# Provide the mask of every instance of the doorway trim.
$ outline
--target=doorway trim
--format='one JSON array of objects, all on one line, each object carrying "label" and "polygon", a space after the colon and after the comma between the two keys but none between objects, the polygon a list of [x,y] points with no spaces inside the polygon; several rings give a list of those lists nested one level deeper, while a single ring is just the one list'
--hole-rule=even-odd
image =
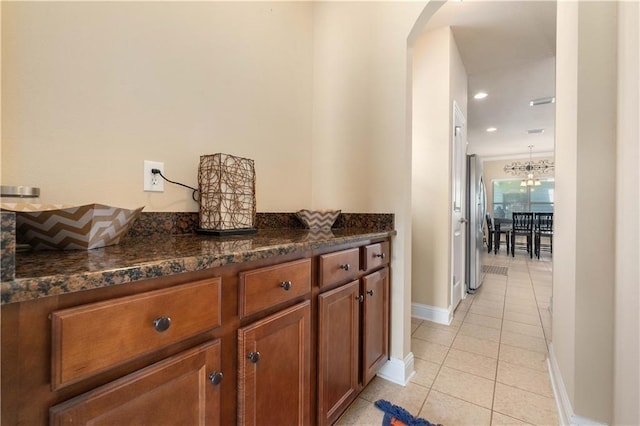
[{"label": "doorway trim", "polygon": [[465,298],[466,256],[466,235],[468,218],[465,217],[466,205],[466,187],[465,183],[466,177],[466,118],[455,100],[452,107],[451,150],[451,198],[450,245],[451,249],[449,282],[450,290],[450,303],[449,310],[453,312],[461,300]]}]

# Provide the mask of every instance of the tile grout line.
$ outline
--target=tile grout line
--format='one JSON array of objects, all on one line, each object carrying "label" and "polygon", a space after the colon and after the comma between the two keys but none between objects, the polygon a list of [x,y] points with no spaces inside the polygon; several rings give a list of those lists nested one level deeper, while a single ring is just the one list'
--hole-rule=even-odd
[{"label": "tile grout line", "polygon": [[[481,405],[453,395],[445,394],[451,397],[490,411],[490,423],[493,424],[495,413],[520,421],[525,422],[525,420],[514,417],[513,414],[506,414],[499,411],[495,410],[497,380],[500,361],[500,355],[503,344],[502,339],[504,328],[507,299],[507,295],[510,289],[516,289],[518,286],[511,288],[510,285],[510,273],[515,262],[509,258],[508,271],[505,282],[504,291],[501,292],[503,296],[500,323],[498,345],[498,351],[496,359],[496,368],[493,377],[493,391],[491,407],[490,409]],[[427,389],[427,393],[418,411],[418,415],[423,411],[429,398],[434,390],[440,392],[433,388],[435,383],[442,371],[445,363],[458,336],[465,336],[465,334],[461,334],[462,329],[466,324],[470,324],[478,326],[484,326],[481,324],[468,323],[467,321],[474,305],[480,307],[484,306],[478,302],[485,299],[476,298],[479,294],[478,293],[471,295],[472,299],[466,308],[461,318],[459,327],[455,330],[450,344],[446,346],[446,351],[439,364],[433,380]],[[539,307],[538,302],[539,296],[533,284],[533,279],[529,263],[525,262],[528,281],[524,287],[532,291],[539,324],[542,329],[542,335],[546,336],[544,329]],[[411,336],[417,339],[426,341],[433,344],[439,344],[443,346],[442,344],[418,337],[414,337],[415,332],[422,326],[429,327],[429,320],[421,320]],[[475,375],[467,371],[457,369],[449,366],[448,368],[485,379],[488,377]],[[515,389],[519,389],[542,397],[546,396],[525,389],[521,389],[516,386]],[[485,355],[467,351],[460,349],[455,349],[462,351],[489,358]],[[509,345],[505,343],[504,346],[509,346],[519,349],[528,350],[530,349],[521,348],[517,346]],[[513,322],[526,325],[533,325],[514,320]],[[524,366],[519,366],[533,371],[537,370]],[[545,346],[548,355],[548,347],[545,337]],[[495,300],[488,299],[486,302],[495,303]],[[520,334],[527,336],[525,333],[520,333],[515,331],[512,333]],[[487,277],[487,273],[483,273],[483,279]],[[485,324],[484,327],[495,329],[494,327],[487,327]],[[439,329],[434,327],[435,331]]]},{"label": "tile grout line", "polygon": [[[502,338],[502,334],[504,326],[507,298],[507,294],[509,289],[510,274],[511,270],[511,265],[512,261],[510,259],[505,289],[503,309],[503,314],[501,319],[500,340],[498,347],[498,355],[494,385],[491,414],[491,424],[493,424],[494,413],[498,413],[504,416],[510,417],[515,419],[519,421],[526,422],[526,420],[517,418],[512,415],[508,415],[496,410],[495,407],[496,396],[495,394],[498,381],[497,379],[498,375],[498,371],[500,364],[500,351],[503,345]],[[532,282],[530,276],[528,262],[527,264],[527,273],[529,276],[529,286],[532,286]],[[536,307],[537,309],[537,302]]]},{"label": "tile grout line", "polygon": [[[543,324],[538,305],[537,294],[536,296],[535,288],[531,274],[530,262],[526,261],[527,269],[527,273],[529,277],[529,284],[533,293],[536,308],[540,321],[540,327],[543,333],[543,340],[545,340],[545,347],[546,349],[545,356],[548,356],[548,345],[546,341]],[[509,384],[499,382],[504,385],[512,387],[532,393],[542,397],[549,398],[548,395],[541,394],[537,392]],[[502,361],[506,363],[517,366],[520,368],[524,368],[535,372],[539,372],[539,370],[533,369],[527,366],[521,366],[516,364],[510,363],[507,361]],[[507,346],[519,348],[516,346],[505,344]],[[531,324],[521,323],[520,324],[530,325]],[[529,350],[530,349],[520,348],[519,349]],[[503,325],[505,320],[503,317]],[[534,337],[533,335],[528,337]],[[515,333],[518,334],[523,334],[521,333]],[[534,352],[539,352],[537,351],[531,351]],[[500,414],[507,415],[502,413]],[[506,306],[506,299],[505,304]],[[523,419],[520,420],[524,421]],[[502,347],[502,341],[501,344]]]},{"label": "tile grout line", "polygon": [[[433,384],[439,373],[442,365],[440,365],[437,371],[433,380],[429,386],[425,397],[415,415],[415,416],[419,416],[422,411],[423,410],[426,403],[433,388]],[[419,326],[411,333],[411,338],[413,338],[413,336],[418,329],[423,325],[426,320],[421,320],[421,322]],[[408,383],[412,383],[411,379]]]},{"label": "tile grout line", "polygon": [[498,375],[498,371],[500,363],[500,353],[502,345],[502,333],[504,325],[504,316],[506,308],[507,296],[507,292],[509,284],[510,261],[507,267],[507,274],[505,287],[504,291],[503,308],[502,312],[500,332],[499,334],[498,351],[496,362],[496,369],[494,377],[493,389],[491,409],[491,413],[490,424],[492,425],[494,421],[495,406],[496,396],[496,389],[498,381],[497,379]]},{"label": "tile grout line", "polygon": [[[443,358],[441,363],[439,363],[439,366],[434,378],[430,385],[426,396],[416,415],[417,417],[421,413],[425,406],[430,395],[434,385],[441,372],[448,355],[453,345],[453,343],[457,337],[463,324],[465,319],[469,312],[467,309],[464,314],[461,323],[456,332]],[[469,309],[473,303],[472,299]],[[469,402],[468,400],[464,402]],[[455,316],[455,310],[454,313]]]},{"label": "tile grout line", "polygon": [[[467,310],[464,313],[460,325],[456,331],[450,345],[447,346],[447,350],[443,358],[442,362],[439,363],[439,366],[434,379],[428,389],[427,395],[424,400],[418,412],[418,414],[423,410],[431,392],[436,381],[452,348],[455,340],[458,336],[463,326],[472,306],[475,301],[475,294],[473,294]],[[445,392],[440,392],[450,397],[451,397],[482,408],[487,409],[488,408],[454,395],[451,395]],[[451,367],[446,367],[460,372],[482,378],[487,379],[486,377],[478,376],[472,373],[465,371],[456,369]],[[416,330],[428,320],[422,320],[420,325],[416,329]],[[456,349],[461,351],[471,353],[475,355],[480,355],[475,353]],[[494,375],[494,389],[495,387],[495,379],[497,372]],[[434,341],[429,343],[437,344]],[[504,310],[504,301],[503,303],[503,312]],[[413,338],[414,331],[411,335]],[[436,390],[437,393],[441,391]],[[493,397],[492,399],[492,406],[493,404]],[[418,337],[415,338],[422,340]],[[496,365],[496,371],[497,369],[497,363]]]},{"label": "tile grout line", "polygon": [[544,323],[542,320],[542,316],[540,312],[540,308],[538,304],[538,297],[536,292],[535,287],[533,284],[533,280],[531,277],[531,272],[529,268],[528,266],[528,268],[529,275],[532,283],[533,292],[534,294],[534,298],[536,302],[536,308],[542,329],[544,340],[545,345],[547,349],[547,356],[548,358],[549,344],[547,338],[548,337],[550,338],[551,336],[547,336],[544,325]]}]

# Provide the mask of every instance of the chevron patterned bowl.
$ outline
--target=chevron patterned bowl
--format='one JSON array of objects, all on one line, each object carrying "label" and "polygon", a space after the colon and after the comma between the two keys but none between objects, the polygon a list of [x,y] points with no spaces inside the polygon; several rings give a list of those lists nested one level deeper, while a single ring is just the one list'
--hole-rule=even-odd
[{"label": "chevron patterned bowl", "polygon": [[329,230],[341,212],[341,210],[309,210],[303,209],[296,212],[297,216],[305,226],[308,229],[313,230],[317,230],[321,229],[325,230]]},{"label": "chevron patterned bowl", "polygon": [[17,241],[30,244],[35,250],[87,250],[117,244],[135,220],[143,207],[131,210],[99,204],[91,204],[80,206],[52,205],[21,203],[2,203],[2,209],[16,212],[16,223]]}]

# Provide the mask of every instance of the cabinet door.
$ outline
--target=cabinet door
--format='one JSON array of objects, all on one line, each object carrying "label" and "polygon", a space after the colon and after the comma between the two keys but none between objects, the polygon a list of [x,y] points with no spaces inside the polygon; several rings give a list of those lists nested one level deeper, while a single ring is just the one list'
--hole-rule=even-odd
[{"label": "cabinet door", "polygon": [[364,299],[363,314],[363,363],[362,367],[363,381],[363,385],[367,385],[388,358],[389,350],[389,331],[389,269],[385,268],[363,278]]},{"label": "cabinet door", "polygon": [[306,425],[310,423],[310,302],[306,301],[238,330],[238,423],[244,425]]},{"label": "cabinet door", "polygon": [[51,425],[75,424],[112,425],[220,425],[220,397],[219,374],[215,382],[209,379],[219,373],[220,363],[220,341],[216,340],[188,350],[51,408],[50,413]]},{"label": "cabinet door", "polygon": [[352,282],[331,291],[321,294],[318,298],[319,319],[318,334],[318,424],[332,424],[356,396],[359,391],[358,379],[359,333],[360,294],[359,281]]}]

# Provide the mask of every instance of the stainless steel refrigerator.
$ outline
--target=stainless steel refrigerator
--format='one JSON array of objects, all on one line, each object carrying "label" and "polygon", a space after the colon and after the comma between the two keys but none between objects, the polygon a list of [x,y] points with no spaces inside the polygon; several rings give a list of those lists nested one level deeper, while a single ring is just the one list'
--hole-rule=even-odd
[{"label": "stainless steel refrigerator", "polygon": [[467,292],[472,293],[479,288],[482,283],[482,259],[484,248],[483,230],[486,211],[486,189],[483,178],[483,167],[480,158],[476,155],[467,155],[467,177],[466,188],[467,200],[466,204],[467,230],[466,234],[467,238],[466,245],[466,284]]}]

